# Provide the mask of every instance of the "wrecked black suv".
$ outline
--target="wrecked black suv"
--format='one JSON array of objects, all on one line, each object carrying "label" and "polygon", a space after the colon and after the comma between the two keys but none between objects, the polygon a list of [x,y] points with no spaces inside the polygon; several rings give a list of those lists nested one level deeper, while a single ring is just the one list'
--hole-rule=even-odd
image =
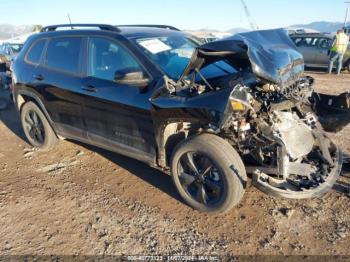
[{"label": "wrecked black suv", "polygon": [[331,188],[341,172],[342,160],[341,150],[328,138],[325,131],[339,131],[350,122],[350,94],[343,94],[337,97],[315,93],[313,89],[313,79],[303,75],[304,63],[294,44],[283,30],[260,31],[241,34],[222,40],[199,46],[190,36],[172,27],[163,26],[63,25],[45,27],[43,31],[29,39],[14,64],[14,81],[13,98],[20,115],[25,135],[31,144],[44,150],[50,150],[59,139],[73,139],[97,146],[137,159],[171,174],[178,192],[189,205],[201,211],[215,213],[228,211],[242,199],[247,181],[247,173],[252,175],[253,184],[266,193],[277,196],[297,199],[320,196]]}]

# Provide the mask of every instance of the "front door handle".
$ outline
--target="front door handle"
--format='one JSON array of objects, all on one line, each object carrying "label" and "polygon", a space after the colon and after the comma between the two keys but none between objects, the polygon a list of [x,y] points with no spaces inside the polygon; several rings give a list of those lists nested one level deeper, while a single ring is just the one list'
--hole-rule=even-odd
[{"label": "front door handle", "polygon": [[97,89],[93,86],[89,85],[87,86],[83,86],[82,89],[89,92],[97,92]]},{"label": "front door handle", "polygon": [[39,74],[37,75],[32,76],[35,77],[33,78],[39,81],[43,81],[45,79],[43,75]]}]

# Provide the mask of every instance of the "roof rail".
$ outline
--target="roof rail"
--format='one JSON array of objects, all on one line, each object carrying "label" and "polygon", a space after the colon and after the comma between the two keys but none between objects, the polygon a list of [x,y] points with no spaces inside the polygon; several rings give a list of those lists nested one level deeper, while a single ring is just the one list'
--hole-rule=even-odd
[{"label": "roof rail", "polygon": [[101,30],[112,31],[116,32],[120,32],[120,30],[116,27],[111,25],[103,24],[61,24],[59,25],[52,25],[42,28],[41,32],[46,32],[55,31],[59,28],[67,28],[74,29],[74,27],[79,27],[94,28],[98,28]]},{"label": "roof rail", "polygon": [[181,31],[181,30],[173,26],[166,25],[162,25],[146,24],[136,24],[134,25],[118,25],[115,27],[144,27],[159,28],[172,30],[177,31]]}]

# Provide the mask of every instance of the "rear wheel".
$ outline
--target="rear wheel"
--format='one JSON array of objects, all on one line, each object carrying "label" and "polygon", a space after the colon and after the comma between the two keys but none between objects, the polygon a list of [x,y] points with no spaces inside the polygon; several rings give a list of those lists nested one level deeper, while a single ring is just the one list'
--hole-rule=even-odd
[{"label": "rear wheel", "polygon": [[214,213],[222,213],[228,211],[240,202],[243,196],[247,179],[243,162],[237,152],[233,149],[231,145],[224,140],[214,135],[207,134],[203,134],[184,141],[174,151],[171,163],[172,177],[175,185],[179,193],[187,204],[196,209],[203,212]]},{"label": "rear wheel", "polygon": [[34,102],[28,102],[23,105],[21,112],[21,121],[24,132],[29,143],[33,146],[45,151],[53,148],[56,144],[58,140],[56,135],[52,128],[48,122],[45,116],[40,109]]}]

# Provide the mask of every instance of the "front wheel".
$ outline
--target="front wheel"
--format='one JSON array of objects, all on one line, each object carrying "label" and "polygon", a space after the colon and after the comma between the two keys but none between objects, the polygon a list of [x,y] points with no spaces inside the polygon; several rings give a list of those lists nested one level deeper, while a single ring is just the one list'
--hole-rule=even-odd
[{"label": "front wheel", "polygon": [[241,158],[228,142],[215,135],[207,134],[203,134],[184,141],[175,148],[171,161],[171,168],[173,181],[179,193],[186,203],[195,209],[203,212],[212,213],[223,213],[228,211],[240,202],[243,196],[247,179],[245,168]]}]

